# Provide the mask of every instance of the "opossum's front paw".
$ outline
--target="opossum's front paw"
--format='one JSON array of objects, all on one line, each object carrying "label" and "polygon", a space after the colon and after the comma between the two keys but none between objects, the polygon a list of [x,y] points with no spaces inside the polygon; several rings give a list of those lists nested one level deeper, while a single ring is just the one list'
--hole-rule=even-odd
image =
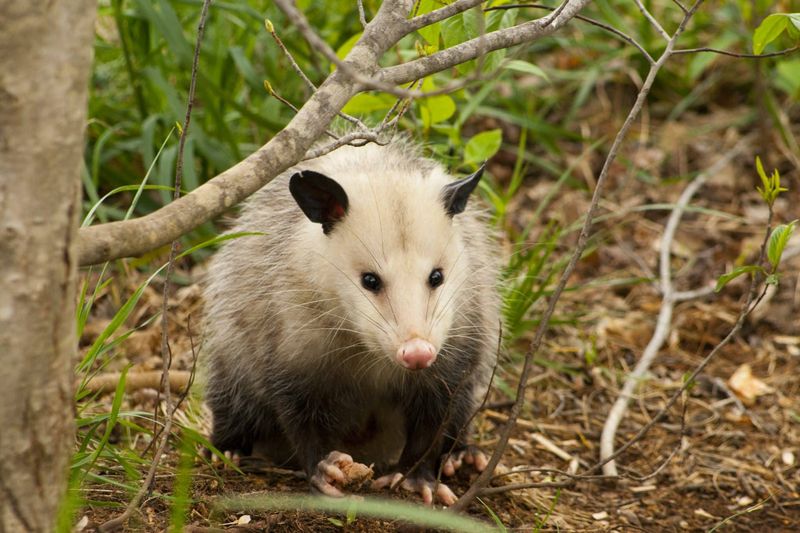
[{"label": "opossum's front paw", "polygon": [[336,451],[332,451],[316,465],[315,470],[309,478],[312,488],[326,495],[334,497],[342,497],[346,494],[340,489],[354,485],[359,485],[364,481],[371,478],[373,469],[363,464],[354,462],[350,455]]},{"label": "opossum's front paw", "polygon": [[472,465],[477,472],[483,472],[488,464],[488,460],[485,454],[475,446],[467,446],[466,448],[450,455],[445,455],[442,460],[442,473],[446,476],[453,476],[460,467],[465,463]]},{"label": "opossum's front paw", "polygon": [[457,499],[452,490],[446,485],[426,476],[413,476],[404,478],[403,473],[397,473],[389,474],[376,479],[372,484],[372,489],[382,489],[387,487],[393,489],[400,483],[400,487],[407,491],[419,493],[426,505],[432,505],[435,495],[437,500],[447,506],[452,505]]}]

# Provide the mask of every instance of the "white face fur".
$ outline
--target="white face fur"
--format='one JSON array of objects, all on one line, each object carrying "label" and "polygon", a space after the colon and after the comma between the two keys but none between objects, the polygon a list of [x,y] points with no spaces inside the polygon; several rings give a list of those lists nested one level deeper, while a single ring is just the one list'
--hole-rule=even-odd
[{"label": "white face fur", "polygon": [[[433,350],[434,359],[444,343],[452,326],[458,303],[456,293],[468,282],[468,263],[459,226],[459,215],[449,216],[443,198],[443,188],[454,181],[437,167],[426,176],[383,168],[345,174],[326,171],[346,192],[346,213],[324,233],[319,224],[306,220],[303,229],[319,254],[313,279],[335,295],[348,320],[342,327],[357,331],[361,341],[370,351],[379,352],[398,365],[410,367],[400,359],[399,351],[411,341]],[[421,364],[420,369],[432,364],[431,360]]]}]

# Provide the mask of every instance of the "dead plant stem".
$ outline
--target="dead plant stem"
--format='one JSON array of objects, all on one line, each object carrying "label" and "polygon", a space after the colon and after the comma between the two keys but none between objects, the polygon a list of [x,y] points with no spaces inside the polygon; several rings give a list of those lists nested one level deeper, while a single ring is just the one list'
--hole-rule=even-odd
[{"label": "dead plant stem", "polygon": [[610,168],[615,159],[625,137],[642,108],[644,104],[658,72],[669,58],[677,40],[703,0],[696,0],[667,44],[666,48],[655,64],[650,67],[648,74],[626,119],[615,137],[598,178],[591,202],[573,254],[548,302],[548,306],[540,320],[540,324],[525,356],[518,386],[516,400],[510,411],[509,419],[501,431],[499,441],[484,472],[480,474],[464,495],[450,508],[455,511],[463,511],[488,483],[503,454],[524,402],[527,381],[533,365],[533,359],[539,350],[558,301],[576,265],[587,245],[594,218]]},{"label": "dead plant stem", "polygon": [[[161,342],[162,362],[161,388],[164,392],[165,410],[165,422],[160,435],[156,432],[154,439],[161,437],[159,444],[155,450],[151,464],[142,485],[131,500],[122,514],[104,523],[99,527],[99,531],[113,531],[123,526],[134,510],[138,508],[143,498],[150,490],[157,470],[171,434],[174,412],[172,408],[172,398],[169,371],[173,360],[168,335],[168,312],[169,282],[179,243],[176,238],[171,244],[168,262],[164,277],[161,318],[162,336]],[[201,44],[211,0],[204,0],[201,10],[194,52],[186,113],[179,141],[174,190],[174,200],[179,199],[182,178],[184,147],[190,124],[194,101]],[[157,399],[154,416],[154,422],[157,427],[159,402]]]}]

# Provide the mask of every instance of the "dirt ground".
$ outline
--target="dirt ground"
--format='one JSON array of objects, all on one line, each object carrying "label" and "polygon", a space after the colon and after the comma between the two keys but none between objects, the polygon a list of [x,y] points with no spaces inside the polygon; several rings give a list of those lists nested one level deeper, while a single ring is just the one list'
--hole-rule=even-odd
[{"label": "dirt ground", "polygon": [[[482,500],[510,531],[800,531],[800,257],[797,237],[789,246],[778,290],[770,291],[733,341],[724,347],[668,415],[618,459],[621,480],[579,479],[566,488],[528,488],[485,495]],[[687,180],[660,180],[652,176],[690,175],[708,168],[741,138],[730,112],[721,110],[709,116],[685,116],[680,123],[635,132],[614,169],[601,205],[601,215],[613,215],[596,224],[593,251],[583,259],[556,311],[557,324],[550,329],[527,389],[525,406],[492,487],[567,479],[552,472],[513,472],[528,467],[581,473],[597,462],[600,431],[626,377],[650,339],[662,301],[654,283],[613,283],[609,281],[657,277],[659,243],[669,210],[639,207],[676,202]],[[702,289],[742,259],[753,261],[763,236],[767,212],[755,190],[754,156],[760,152],[768,169],[778,165],[790,190],[775,206],[777,223],[797,218],[800,197],[797,170],[777,153],[764,153],[762,139],[753,142],[703,186],[691,204],[706,209],[685,214],[673,244],[672,276],[678,290]],[[664,406],[683,380],[734,326],[748,283],[742,277],[720,292],[676,304],[670,334],[617,432],[617,447],[625,443]],[[192,531],[342,531],[325,516],[297,512],[213,513],[214,500],[225,495],[281,491],[306,492],[306,482],[289,473],[242,474],[199,464],[192,477],[192,504],[187,523]],[[184,283],[172,293],[169,311],[176,371],[191,369],[190,333],[195,345],[200,334],[202,264],[179,270]],[[134,363],[131,373],[160,369],[158,323],[137,330],[120,348],[120,355],[107,371]],[[491,453],[511,399],[496,386],[478,417],[473,441]],[[115,291],[129,290],[145,276],[131,269],[107,289],[93,314],[82,344],[86,345],[114,312]],[[512,207],[508,228],[522,228],[553,182],[528,178]],[[568,186],[538,226],[554,221],[567,226],[584,213],[589,201],[587,191]],[[127,529],[159,531],[169,524],[169,507],[163,498],[150,497]],[[528,339],[506,347],[497,378],[514,387]],[[150,286],[130,324],[139,325],[161,309],[160,285]],[[349,531],[408,531],[404,524],[360,518],[343,528]],[[153,411],[155,392],[150,388],[127,395],[124,408]],[[94,500],[124,503],[131,497],[127,491],[99,485],[88,490]],[[155,486],[156,492],[170,493],[177,452],[171,449]],[[119,510],[96,504],[85,509],[87,532]],[[502,180],[513,163],[513,154],[500,153],[489,169]],[[595,155],[576,171],[591,187],[602,157]],[[749,364],[751,397],[730,377]],[[484,506],[475,502],[468,512],[491,527],[492,521]],[[574,231],[561,241],[557,254],[569,255],[578,236]],[[450,486],[460,495],[474,475],[463,471]],[[564,147],[578,155],[581,146]],[[541,300],[533,315],[545,309]]]}]

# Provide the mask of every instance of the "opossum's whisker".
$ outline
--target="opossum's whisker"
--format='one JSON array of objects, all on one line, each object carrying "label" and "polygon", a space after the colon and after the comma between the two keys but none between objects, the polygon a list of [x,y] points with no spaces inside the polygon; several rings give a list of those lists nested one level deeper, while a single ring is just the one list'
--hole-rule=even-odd
[{"label": "opossum's whisker", "polygon": [[387,302],[392,313],[395,323],[398,323],[398,319],[392,304],[391,298],[388,291],[386,292],[385,293]]},{"label": "opossum's whisker", "polygon": [[[472,280],[475,276],[480,274],[482,270],[489,268],[489,265],[485,265],[481,267],[470,271],[465,275],[461,279],[457,286],[453,289],[450,297],[443,307],[441,312],[438,317],[434,314],[434,320],[432,321],[431,328],[435,326],[442,317],[445,310],[455,296],[460,294],[460,290],[467,281]],[[474,289],[484,288],[488,285],[485,284],[470,285],[470,287],[474,288],[471,296],[478,297],[478,293]],[[439,302],[437,300],[437,308]]]},{"label": "opossum's whisker", "polygon": [[[462,256],[465,248],[462,248],[459,252],[455,259],[451,268],[452,272],[445,272],[445,281],[450,277],[457,276],[457,272],[456,268],[459,263]],[[436,311],[440,302],[440,300],[445,290],[439,290],[437,296],[431,315],[432,317],[436,318]],[[428,334],[429,335],[436,323],[436,320],[431,320],[430,323]],[[426,321],[428,318],[428,313],[426,308]]]},{"label": "opossum's whisker", "polygon": [[313,330],[312,325],[317,321],[325,316],[333,313],[337,309],[334,307],[330,309],[319,314],[311,320],[303,324],[302,324],[289,334],[286,338],[281,341],[276,348],[276,350],[285,347],[289,341],[293,341],[296,336],[307,331]]},{"label": "opossum's whisker", "polygon": [[395,329],[386,319],[378,308],[374,303],[364,292],[362,288],[351,279],[340,267],[329,260],[324,256],[316,251],[317,255],[325,260],[329,264],[333,267],[358,290],[358,291],[370,304],[376,312],[390,328]]},{"label": "opossum's whisker", "polygon": [[[461,276],[461,279],[454,289],[452,289],[449,297],[446,302],[442,305],[441,310],[437,317],[436,311],[439,303],[437,300],[437,305],[434,310],[434,317],[430,324],[431,331],[443,317],[444,313],[455,297],[461,294],[461,290],[465,283],[473,277],[476,271],[471,271],[466,273],[466,275]],[[468,264],[465,269],[469,268]]]},{"label": "opossum's whisker", "polygon": [[357,312],[369,322],[377,328],[382,332],[387,335],[389,335],[389,331],[385,328],[371,316],[364,312],[359,309],[353,309]]},{"label": "opossum's whisker", "polygon": [[350,235],[352,235],[362,246],[367,252],[378,267],[381,268],[381,263],[375,256],[371,250],[361,238],[360,236],[347,226],[344,226]]},{"label": "opossum's whisker", "polygon": [[[442,252],[438,258],[435,267],[442,264],[450,243],[455,234],[455,231],[449,235],[442,248]],[[429,317],[430,305],[430,294],[429,292],[426,308],[426,313],[425,318],[427,322]],[[435,309],[442,291],[438,291],[436,304],[434,304],[434,315],[435,313]],[[458,257],[462,254],[459,251],[459,256],[455,259],[454,266],[458,261]],[[450,272],[445,272],[445,276],[450,276]],[[431,330],[429,328],[429,336]],[[463,253],[463,247],[462,250]]]},{"label": "opossum's whisker", "polygon": [[[324,345],[328,345],[335,339],[342,329],[343,325],[348,318],[344,315],[338,316],[339,320],[335,328],[329,328],[330,330],[324,341]],[[334,316],[335,319],[337,316]]]},{"label": "opossum's whisker", "polygon": [[375,192],[373,184],[371,179],[367,179],[372,194],[379,225],[379,231],[381,235],[381,251],[384,261],[388,261],[385,250],[385,241],[383,229],[382,225],[381,212],[378,203],[377,196]]}]

